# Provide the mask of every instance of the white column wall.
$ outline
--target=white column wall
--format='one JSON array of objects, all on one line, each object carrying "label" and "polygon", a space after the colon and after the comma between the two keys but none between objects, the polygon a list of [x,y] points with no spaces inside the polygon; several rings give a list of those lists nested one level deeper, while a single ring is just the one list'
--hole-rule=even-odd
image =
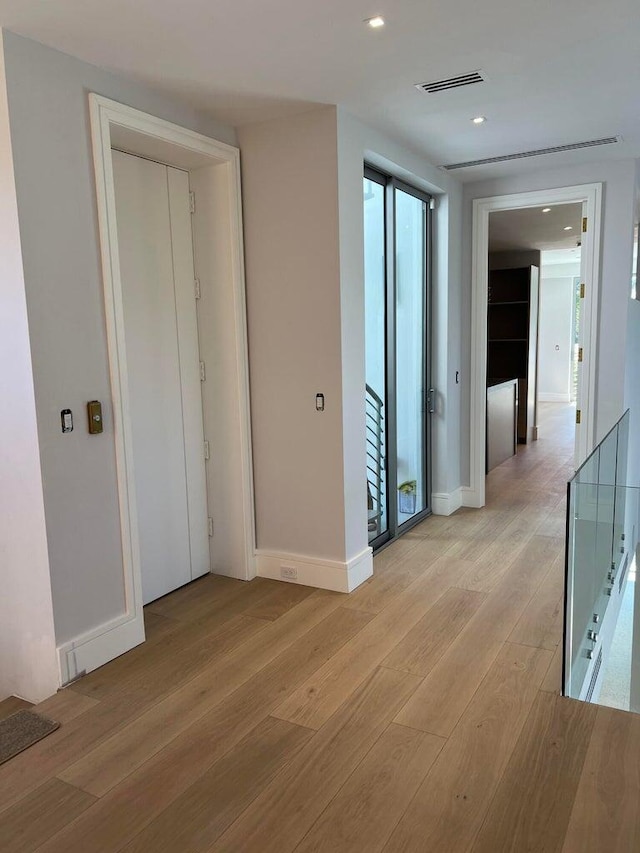
[{"label": "white column wall", "polygon": [[[241,127],[239,134],[243,172],[243,191],[257,547],[259,553],[346,564],[342,423],[343,409],[336,127],[336,108],[324,107],[290,118]],[[316,393],[324,393],[325,411],[316,412]]]},{"label": "white column wall", "polygon": [[40,459],[28,325],[7,99],[2,36],[0,31],[0,256],[2,260],[0,279],[0,391],[3,403],[0,407],[0,580],[0,700],[13,694],[36,703],[56,691],[58,677]]}]

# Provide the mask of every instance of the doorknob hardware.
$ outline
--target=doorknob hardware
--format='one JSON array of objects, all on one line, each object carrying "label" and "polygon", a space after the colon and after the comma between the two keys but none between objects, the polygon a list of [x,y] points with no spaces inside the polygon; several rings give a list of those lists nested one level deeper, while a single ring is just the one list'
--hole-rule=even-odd
[{"label": "doorknob hardware", "polygon": [[427,411],[430,413],[434,413],[436,409],[435,407],[436,399],[436,389],[430,388],[427,392]]},{"label": "doorknob hardware", "polygon": [[94,400],[87,403],[88,425],[88,432],[93,435],[103,433],[103,424],[102,409],[100,401]]}]

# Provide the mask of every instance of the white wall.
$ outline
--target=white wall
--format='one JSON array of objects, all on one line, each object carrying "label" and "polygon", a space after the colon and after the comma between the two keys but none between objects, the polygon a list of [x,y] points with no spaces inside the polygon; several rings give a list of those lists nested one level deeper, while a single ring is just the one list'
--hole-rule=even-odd
[{"label": "white wall", "polygon": [[[434,380],[440,391],[438,413],[434,418],[434,490],[455,491],[460,486],[457,435],[459,327],[455,306],[459,285],[459,236],[461,193],[459,185],[425,161],[357,121],[341,109],[320,108],[292,118],[242,127],[239,132],[242,155],[258,550],[350,563],[367,553],[366,457],[364,428],[365,386],[363,213],[363,171],[364,161],[439,195],[434,252],[434,326],[439,329],[434,344]],[[326,411],[319,415],[315,410],[315,392],[325,393]]]},{"label": "white wall", "polygon": [[601,252],[601,294],[599,336],[597,359],[595,414],[596,442],[601,439],[623,412],[626,322],[632,247],[632,215],[634,199],[635,168],[634,161],[613,161],[525,173],[518,176],[464,184],[462,323],[464,379],[461,418],[462,480],[469,483],[469,463],[470,393],[468,380],[470,367],[472,202],[476,198],[599,182],[604,183],[604,197]]},{"label": "white wall", "polygon": [[[345,473],[346,533],[350,549],[356,552],[366,534],[366,506],[363,477],[365,454],[362,425],[364,421],[364,270],[363,257],[362,174],[364,161],[435,195],[437,202],[434,219],[432,317],[432,384],[437,390],[437,411],[432,417],[432,492],[438,495],[455,495],[460,485],[459,445],[457,435],[459,419],[460,385],[456,383],[456,371],[460,371],[460,336],[459,311],[461,256],[460,252],[462,201],[461,185],[423,158],[339,109],[338,114],[340,233],[340,258],[342,285],[342,327]],[[444,497],[435,508],[442,510],[446,504]]]},{"label": "white wall", "polygon": [[[88,116],[88,92],[96,92],[229,143],[236,142],[233,131],[144,87],[10,33],[5,33],[4,52],[27,303],[29,320],[56,635],[58,646],[122,613],[124,598],[121,539],[116,486],[115,456],[93,173]],[[93,437],[87,434],[85,405],[91,398],[103,401],[105,432]],[[65,436],[60,432],[60,410],[69,407],[75,414],[75,431]]]},{"label": "white wall", "polygon": [[0,408],[0,580],[2,587],[0,595],[0,700],[10,695],[17,695],[34,702],[44,699],[57,689],[57,666],[43,496],[27,313],[25,295],[2,47],[2,35],[0,31],[0,256],[3,262],[0,277],[0,391],[3,403]]},{"label": "white wall", "polygon": [[580,264],[544,265],[544,255],[541,269],[540,290],[538,362],[538,399],[542,401],[561,402],[569,402],[571,395],[572,365],[572,338],[574,299],[574,278],[580,274]]},{"label": "white wall", "polygon": [[[241,127],[239,134],[243,171],[243,203],[244,211],[257,545],[259,551],[293,554],[339,562],[346,562],[343,475],[341,347],[336,120],[336,108],[324,107],[294,117]],[[316,412],[315,393],[325,394],[325,412]]]}]

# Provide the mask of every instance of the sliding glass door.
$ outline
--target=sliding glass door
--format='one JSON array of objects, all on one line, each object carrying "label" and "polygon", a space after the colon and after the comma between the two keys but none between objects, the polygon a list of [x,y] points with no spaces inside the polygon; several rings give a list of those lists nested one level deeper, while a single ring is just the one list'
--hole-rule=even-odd
[{"label": "sliding glass door", "polygon": [[429,229],[430,199],[428,195],[368,168],[364,180],[366,360],[366,415],[369,541],[376,547],[399,535],[430,513],[429,425],[427,401],[429,386]]},{"label": "sliding glass door", "polygon": [[364,198],[365,252],[365,304],[366,324],[365,337],[366,359],[366,427],[369,541],[388,532],[387,487],[387,433],[388,429],[387,384],[387,295],[385,213],[386,207],[385,186],[365,178]]}]

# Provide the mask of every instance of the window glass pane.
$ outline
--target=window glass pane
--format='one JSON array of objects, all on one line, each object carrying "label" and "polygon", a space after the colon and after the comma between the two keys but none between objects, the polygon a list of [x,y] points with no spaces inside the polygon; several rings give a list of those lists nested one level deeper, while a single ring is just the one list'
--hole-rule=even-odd
[{"label": "window glass pane", "polygon": [[425,352],[426,286],[426,202],[396,188],[395,192],[396,218],[395,240],[396,250],[396,374],[397,472],[398,525],[407,521],[427,507],[425,456]]},{"label": "window glass pane", "polygon": [[369,542],[388,529],[386,472],[385,468],[387,415],[385,403],[386,397],[386,292],[385,269],[385,187],[365,177],[364,184],[365,317],[366,379],[367,489]]}]

